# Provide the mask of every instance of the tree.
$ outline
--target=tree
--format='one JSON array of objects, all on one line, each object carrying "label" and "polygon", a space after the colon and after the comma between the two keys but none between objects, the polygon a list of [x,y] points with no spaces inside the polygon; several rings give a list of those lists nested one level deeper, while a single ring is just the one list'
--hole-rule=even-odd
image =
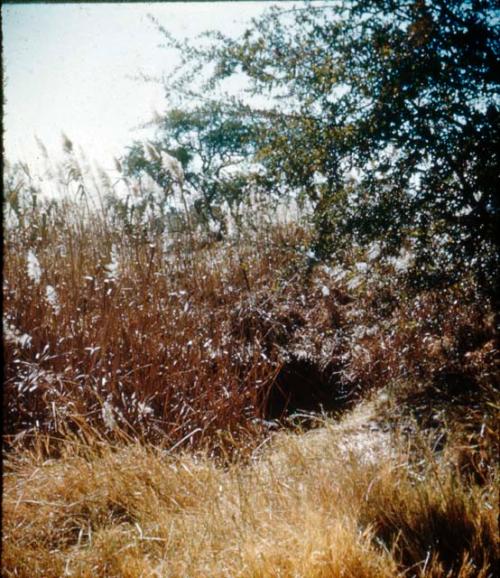
[{"label": "tree", "polygon": [[168,37],[169,42],[184,51],[186,74],[170,86],[192,96],[197,90],[192,80],[209,65],[212,71],[197,92],[218,102],[227,78],[244,78],[248,86],[244,97],[224,97],[228,103],[221,113],[253,126],[246,143],[254,161],[263,165],[268,184],[273,183],[276,191],[305,195],[314,203],[318,253],[330,254],[352,244],[382,239],[389,251],[397,251],[403,244],[412,248],[419,277],[428,280],[451,279],[464,270],[473,270],[485,286],[493,287],[499,269],[498,250],[499,210],[499,43],[497,2],[493,0],[340,0],[335,2],[309,3],[291,10],[275,7],[254,22],[237,41],[217,34],[209,46],[187,48]]},{"label": "tree", "polygon": [[[258,168],[249,162],[255,155],[257,136],[256,122],[244,117],[240,118],[222,102],[210,102],[194,107],[172,108],[158,121],[157,136],[151,143],[156,150],[166,152],[179,160],[183,167],[185,183],[198,223],[210,228],[216,225],[219,234],[224,234],[226,229],[224,207],[237,219],[238,209],[250,190],[261,189],[266,186],[266,180],[260,176]],[[151,159],[147,152],[147,146],[135,142],[121,162],[127,176],[139,176],[146,174],[162,187],[168,197],[171,192],[171,178],[162,165],[160,158]]]}]

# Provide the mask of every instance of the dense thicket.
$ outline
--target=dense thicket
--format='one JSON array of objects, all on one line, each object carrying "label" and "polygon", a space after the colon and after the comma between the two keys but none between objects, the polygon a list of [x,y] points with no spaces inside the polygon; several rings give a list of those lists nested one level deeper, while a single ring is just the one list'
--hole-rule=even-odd
[{"label": "dense thicket", "polygon": [[[498,268],[499,110],[498,106],[499,46],[497,2],[490,0],[467,1],[459,0],[348,0],[335,2],[307,3],[293,9],[274,8],[252,22],[245,34],[236,40],[218,34],[197,47],[177,42],[159,25],[169,44],[181,49],[185,65],[169,82],[169,96],[176,96],[184,111],[171,109],[161,121],[157,145],[177,156],[188,170],[190,186],[203,191],[200,205],[209,217],[216,205],[234,205],[252,189],[271,195],[292,195],[308,199],[312,203],[317,234],[316,251],[324,257],[349,246],[379,240],[387,251],[394,253],[404,248],[414,254],[414,272],[420,281],[443,282],[471,269],[489,290],[494,289]],[[233,87],[238,84],[247,90],[237,95]]]}]

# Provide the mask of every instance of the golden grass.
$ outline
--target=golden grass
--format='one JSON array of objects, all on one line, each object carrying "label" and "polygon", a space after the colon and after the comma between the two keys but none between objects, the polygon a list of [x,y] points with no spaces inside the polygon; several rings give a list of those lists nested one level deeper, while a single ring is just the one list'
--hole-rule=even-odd
[{"label": "golden grass", "polygon": [[47,578],[52,576],[125,577],[328,577],[460,576],[491,576],[499,555],[497,536],[498,503],[494,476],[481,486],[465,481],[447,459],[415,460],[414,449],[410,455],[403,439],[378,429],[369,404],[363,404],[339,423],[327,422],[320,428],[304,433],[278,433],[247,462],[221,467],[205,456],[189,454],[170,456],[156,448],[137,444],[88,446],[67,442],[59,459],[46,459],[34,452],[8,456],[4,482],[3,575]]}]

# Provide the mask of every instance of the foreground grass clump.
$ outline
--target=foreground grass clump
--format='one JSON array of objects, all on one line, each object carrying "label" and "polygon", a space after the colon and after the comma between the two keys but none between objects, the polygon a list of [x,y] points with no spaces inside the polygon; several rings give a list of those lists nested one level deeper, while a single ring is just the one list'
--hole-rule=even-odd
[{"label": "foreground grass clump", "polygon": [[491,577],[499,560],[498,533],[497,469],[491,468],[488,479],[479,485],[461,474],[456,461],[457,449],[449,445],[435,456],[424,441],[417,452],[414,437],[411,452],[405,440],[380,428],[371,404],[363,403],[340,423],[324,422],[323,427],[304,433],[278,433],[247,462],[221,467],[205,456],[190,454],[171,456],[161,450],[138,444],[112,446],[108,444],[81,445],[67,440],[59,459],[47,459],[33,451],[10,455],[6,463],[4,494],[3,560],[5,576],[129,576],[195,577],[199,576],[258,577],[298,576],[317,577],[474,576]]}]

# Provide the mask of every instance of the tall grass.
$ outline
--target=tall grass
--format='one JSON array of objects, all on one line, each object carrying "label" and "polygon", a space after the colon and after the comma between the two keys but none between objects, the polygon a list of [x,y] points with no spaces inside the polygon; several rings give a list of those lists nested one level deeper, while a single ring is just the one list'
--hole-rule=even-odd
[{"label": "tall grass", "polygon": [[[86,191],[87,183],[74,158],[69,158],[64,197],[44,201],[31,180],[5,179],[3,323],[5,379],[3,401],[5,450],[3,568],[9,576],[424,576],[491,577],[498,558],[496,495],[498,479],[498,356],[494,310],[469,278],[443,290],[415,290],[405,273],[410,255],[385,256],[378,246],[353,247],[343,262],[320,263],[310,249],[314,233],[306,222],[294,219],[283,222],[266,213],[258,225],[254,216],[223,240],[216,240],[189,215],[190,227],[172,230],[172,215],[149,199],[118,198],[102,174],[100,191],[93,201]],[[283,425],[321,426],[307,433],[275,433]],[[317,415],[326,410],[332,411],[341,424]]]},{"label": "tall grass", "polygon": [[[6,434],[34,429],[56,433],[62,428],[79,429],[82,421],[101,424],[103,433],[118,429],[150,439],[161,437],[175,443],[182,439],[192,444],[221,430],[233,432],[250,428],[254,419],[262,416],[263,393],[272,381],[280,364],[277,353],[268,345],[270,327],[251,326],[244,316],[263,295],[270,304],[294,275],[287,271],[291,251],[281,243],[284,231],[279,228],[251,238],[238,239],[223,245],[204,242],[200,234],[195,251],[186,238],[130,226],[114,212],[91,211],[85,203],[66,199],[17,209],[17,223],[6,226],[4,246],[4,308],[6,387],[5,394]],[[286,232],[297,244],[306,234],[296,227],[294,233]]]},{"label": "tall grass", "polygon": [[6,226],[4,244],[5,417],[7,435],[36,430],[53,432],[81,429],[82,422],[98,425],[104,434],[118,430],[152,440],[195,445],[224,431],[233,435],[255,429],[266,414],[266,398],[283,369],[286,380],[293,381],[294,361],[303,362],[316,380],[325,376],[332,398],[354,401],[367,391],[393,383],[415,380],[431,390],[461,388],[468,394],[493,386],[496,354],[492,308],[475,294],[473,285],[455,286],[446,291],[411,294],[389,263],[364,263],[365,253],[353,249],[352,264],[312,266],[306,250],[312,233],[305,227],[291,223],[257,231],[248,230],[224,242],[208,242],[198,233],[196,249],[186,237],[136,229],[127,233],[113,212],[91,211],[83,203],[66,200],[29,208],[15,226]]}]

